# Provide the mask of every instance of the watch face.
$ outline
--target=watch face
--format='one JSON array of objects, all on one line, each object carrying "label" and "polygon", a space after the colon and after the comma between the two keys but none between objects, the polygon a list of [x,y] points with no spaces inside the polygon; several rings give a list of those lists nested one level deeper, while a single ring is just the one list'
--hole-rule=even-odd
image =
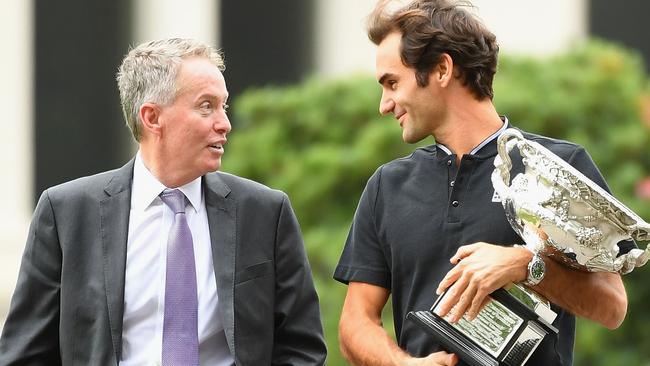
[{"label": "watch face", "polygon": [[538,259],[540,260],[535,260],[532,264],[530,270],[530,274],[532,278],[536,280],[540,280],[544,277],[545,271],[545,265],[543,261],[544,260]]}]

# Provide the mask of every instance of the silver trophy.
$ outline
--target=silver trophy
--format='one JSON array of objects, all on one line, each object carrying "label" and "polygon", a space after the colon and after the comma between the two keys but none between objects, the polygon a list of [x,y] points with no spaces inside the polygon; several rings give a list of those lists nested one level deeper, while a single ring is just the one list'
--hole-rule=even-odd
[{"label": "silver trophy", "polygon": [[[517,129],[507,129],[499,136],[497,144],[498,154],[494,161],[495,169],[492,176],[492,183],[503,204],[507,218],[513,228],[526,241],[526,246],[534,252],[543,253],[571,267],[586,271],[604,271],[625,274],[646,263],[650,257],[650,250],[633,249],[629,252],[619,256],[618,243],[624,240],[648,241],[650,237],[650,225],[607,192],[566,162],[538,143],[525,139]],[[514,147],[518,148],[525,172],[517,174],[510,182],[510,172],[512,165],[509,153]]]},{"label": "silver trophy", "polygon": [[[650,240],[650,225],[603,189],[559,157],[538,143],[525,139],[517,129],[506,129],[497,140],[498,154],[494,160],[495,169],[492,175],[492,184],[504,207],[507,219],[531,251],[545,255],[573,268],[585,271],[604,271],[625,274],[646,263],[650,257],[650,249],[634,249],[620,256],[618,243],[624,240],[646,241]],[[459,355],[462,360],[473,366],[523,366],[545,337],[559,332],[552,324],[556,316],[547,300],[527,288],[514,284],[498,290],[491,294],[492,301],[488,302],[472,322],[463,317],[458,323],[451,324],[435,314],[437,307],[446,294],[441,295],[430,311],[411,311],[407,316],[428,331],[446,349]],[[510,154],[516,146],[524,169],[511,180],[512,161]]]}]

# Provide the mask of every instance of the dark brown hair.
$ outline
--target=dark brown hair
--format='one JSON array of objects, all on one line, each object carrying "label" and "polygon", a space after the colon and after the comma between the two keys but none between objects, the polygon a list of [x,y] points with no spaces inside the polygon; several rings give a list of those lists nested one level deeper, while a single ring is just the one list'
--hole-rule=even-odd
[{"label": "dark brown hair", "polygon": [[379,45],[389,33],[398,32],[402,34],[401,51],[401,60],[406,66],[414,69],[418,85],[422,87],[427,86],[430,74],[439,61],[442,54],[447,53],[451,57],[463,83],[480,100],[493,97],[492,81],[497,68],[498,46],[495,36],[472,14],[465,8],[472,5],[466,2],[461,3],[448,0],[415,0],[394,12],[388,11],[389,0],[384,0],[379,2],[368,18],[367,35],[374,44]]}]

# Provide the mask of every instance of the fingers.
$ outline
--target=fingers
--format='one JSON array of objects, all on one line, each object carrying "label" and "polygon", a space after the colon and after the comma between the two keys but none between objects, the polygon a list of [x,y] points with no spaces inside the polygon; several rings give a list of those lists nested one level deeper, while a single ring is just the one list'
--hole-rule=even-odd
[{"label": "fingers", "polygon": [[473,244],[461,246],[457,251],[455,255],[450,258],[450,262],[456,266],[451,269],[439,284],[436,293],[439,295],[443,293],[449,286],[458,280],[459,276],[461,276],[463,272],[463,267],[459,265],[462,259],[468,257],[478,249],[483,243],[479,242]]},{"label": "fingers", "polygon": [[436,295],[441,295],[448,288],[459,279],[460,275],[462,274],[462,270],[458,267],[454,267],[447,273],[443,279],[439,284],[436,290]]},{"label": "fingers", "polygon": [[474,320],[482,309],[492,300],[489,296],[482,296],[482,299],[479,299],[480,296],[478,291],[477,294],[473,302],[472,301],[472,305],[467,312],[467,319],[470,321]]},{"label": "fingers", "polygon": [[[469,283],[452,312],[453,314],[451,321],[453,323],[458,322],[466,313],[470,307],[477,301],[477,293],[478,295],[477,287],[475,283]],[[467,315],[470,316],[469,312]],[[482,300],[478,300],[480,302]]]},{"label": "fingers", "polygon": [[[436,314],[442,317],[446,317],[448,314],[455,306],[457,304],[467,285],[462,279],[459,279],[452,283],[454,284],[448,289],[443,298],[437,307]],[[449,286],[447,283],[451,282],[446,277],[441,284],[438,291],[444,286],[445,290]],[[457,276],[453,276],[449,278],[453,278]],[[443,292],[439,292],[440,295]],[[443,282],[446,282],[444,285]]]},{"label": "fingers", "polygon": [[450,258],[450,262],[453,264],[457,264],[464,258],[472,254],[476,248],[480,243],[473,243],[475,244],[466,245],[459,247],[455,255]]},{"label": "fingers", "polygon": [[476,278],[476,276],[471,278],[473,280],[468,280],[465,289],[459,298],[458,303],[449,311],[455,315],[450,318],[452,323],[457,322],[465,314],[468,321],[474,320],[480,311],[488,302],[490,293],[498,288],[490,285],[490,280],[486,281],[482,278]]},{"label": "fingers", "polygon": [[468,282],[462,292],[457,292],[456,283],[452,286],[436,309],[435,313],[451,323],[456,323],[465,315],[468,321],[474,320],[478,314],[491,299],[488,292],[481,290],[474,282]]},{"label": "fingers", "polygon": [[[443,299],[438,306],[435,313],[444,318],[451,323],[456,322],[460,319],[471,302],[476,291],[475,287],[472,284],[470,276],[466,275],[463,275],[455,281],[447,291]],[[461,271],[459,275],[463,274]]]},{"label": "fingers", "polygon": [[426,361],[426,365],[449,366],[453,366],[457,364],[459,360],[457,356],[452,353],[448,353],[444,351],[440,351],[431,354],[424,359]]},{"label": "fingers", "polygon": [[459,321],[463,316],[472,303],[476,293],[476,287],[473,283],[469,283],[461,294],[457,302],[452,307],[446,319],[451,323],[455,323]]},{"label": "fingers", "polygon": [[466,315],[468,320],[472,321],[487,302],[490,293],[500,287],[512,281],[513,270],[508,270],[513,267],[506,251],[511,249],[480,242],[460,247],[450,261],[457,263],[445,276],[436,289],[436,293],[439,295],[447,291],[435,310],[437,314],[453,324]]},{"label": "fingers", "polygon": [[453,354],[449,354],[447,357],[445,366],[454,366],[458,363],[459,359],[457,355]]}]

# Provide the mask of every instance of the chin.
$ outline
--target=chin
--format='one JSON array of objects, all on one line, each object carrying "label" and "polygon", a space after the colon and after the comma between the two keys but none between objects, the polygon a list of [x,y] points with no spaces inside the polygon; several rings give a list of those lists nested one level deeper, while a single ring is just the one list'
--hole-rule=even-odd
[{"label": "chin", "polygon": [[402,139],[403,137],[403,141],[407,143],[412,144],[419,142],[421,139],[420,140],[416,139],[412,136],[405,134],[403,134]]},{"label": "chin", "polygon": [[210,162],[205,165],[202,170],[204,172],[203,175],[210,173],[215,172],[219,170],[221,166],[221,162],[220,160],[216,162]]},{"label": "chin", "polygon": [[410,144],[414,144],[419,142],[428,137],[429,135],[426,134],[422,135],[407,131],[408,130],[403,130],[403,134],[402,135],[403,141]]},{"label": "chin", "polygon": [[210,168],[210,172],[214,172],[219,170],[221,167],[221,161],[219,158],[219,161],[215,163],[211,164]]},{"label": "chin", "polygon": [[207,169],[206,173],[210,173],[215,172],[219,170],[221,166],[221,164],[217,164],[212,166],[208,169]]}]

